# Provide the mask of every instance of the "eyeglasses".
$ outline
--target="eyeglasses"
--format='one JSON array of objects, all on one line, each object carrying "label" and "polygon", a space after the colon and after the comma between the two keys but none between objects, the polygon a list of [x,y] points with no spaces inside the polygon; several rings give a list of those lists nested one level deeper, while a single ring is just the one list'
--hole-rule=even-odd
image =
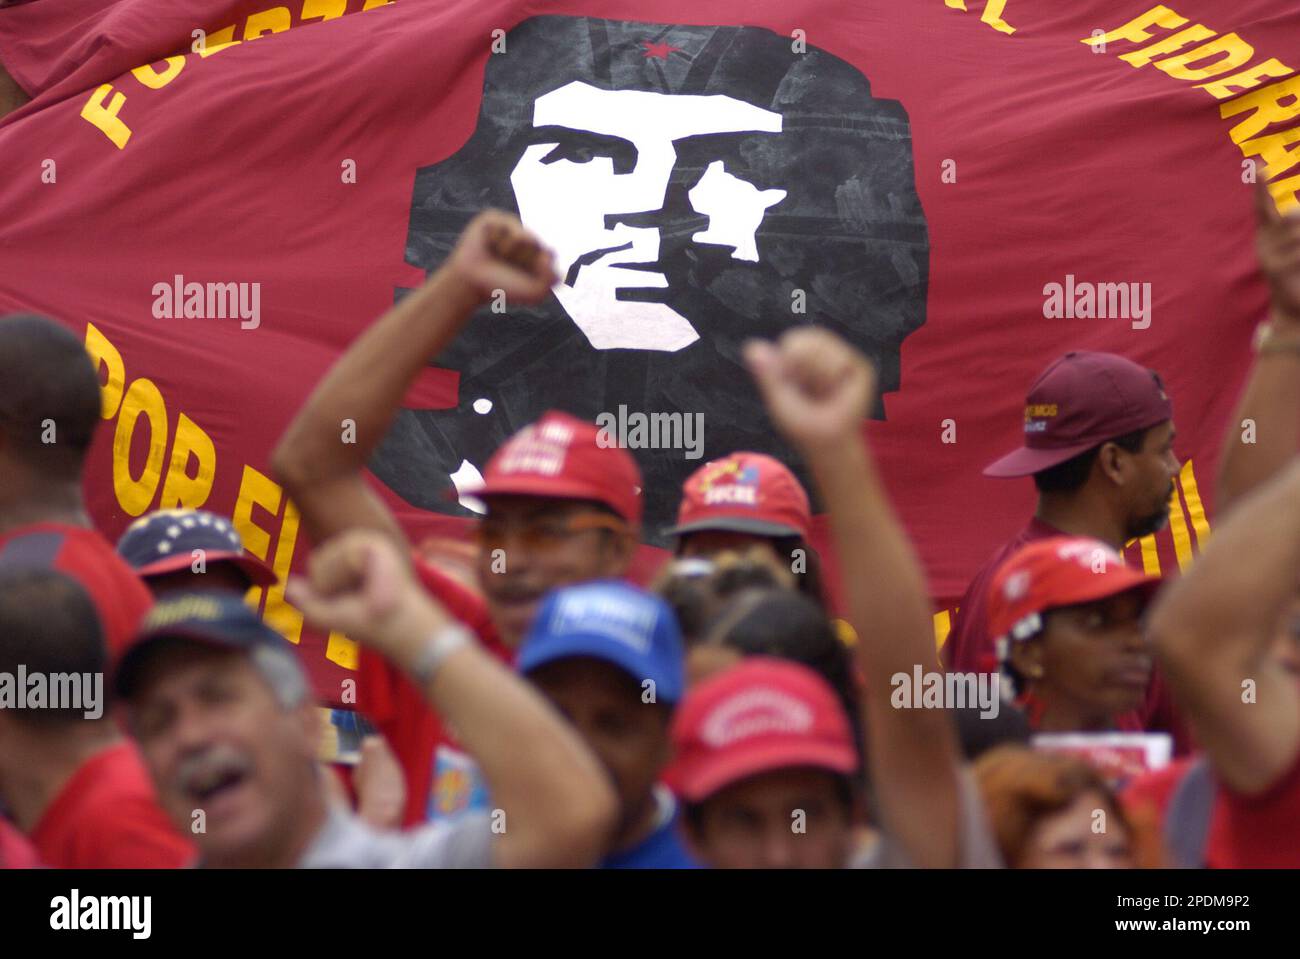
[{"label": "eyeglasses", "polygon": [[506,520],[489,516],[482,520],[476,529],[476,539],[480,547],[488,550],[503,548],[513,539],[528,550],[541,550],[554,547],[574,536],[590,531],[604,529],[620,536],[628,532],[627,524],[615,517],[593,514],[580,514],[566,517],[539,516],[521,520]]}]

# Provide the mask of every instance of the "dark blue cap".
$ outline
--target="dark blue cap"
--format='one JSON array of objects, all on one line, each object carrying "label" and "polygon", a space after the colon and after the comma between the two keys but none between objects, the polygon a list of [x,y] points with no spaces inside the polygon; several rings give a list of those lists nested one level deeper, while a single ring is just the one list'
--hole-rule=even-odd
[{"label": "dark blue cap", "polygon": [[114,689],[118,697],[129,699],[133,693],[144,665],[156,652],[178,640],[187,640],[251,653],[262,647],[293,653],[291,644],[267,624],[237,595],[228,591],[214,590],[178,593],[163,598],[154,605],[141,623],[135,639],[121,658],[114,673]]}]

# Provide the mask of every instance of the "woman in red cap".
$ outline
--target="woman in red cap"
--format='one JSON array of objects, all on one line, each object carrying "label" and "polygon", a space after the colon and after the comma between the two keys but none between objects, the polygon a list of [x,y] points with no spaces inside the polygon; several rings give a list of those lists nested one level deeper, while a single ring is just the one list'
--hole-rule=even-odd
[{"label": "woman in red cap", "polygon": [[1114,730],[1140,731],[1142,727],[1136,712],[1144,701],[1154,665],[1153,654],[1143,634],[1142,616],[1160,580],[1125,566],[1119,553],[1101,541],[1078,537],[1055,537],[1029,544],[1007,560],[994,576],[989,597],[990,623],[996,640],[1004,681],[1027,714],[1033,730],[1043,732],[1096,732]]}]

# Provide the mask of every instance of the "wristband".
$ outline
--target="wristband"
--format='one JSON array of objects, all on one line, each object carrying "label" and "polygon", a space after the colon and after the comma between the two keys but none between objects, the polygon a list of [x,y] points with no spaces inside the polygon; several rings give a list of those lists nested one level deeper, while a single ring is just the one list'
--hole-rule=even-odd
[{"label": "wristband", "polygon": [[1256,331],[1253,344],[1255,352],[1259,355],[1288,352],[1300,354],[1300,335],[1295,334],[1287,335],[1280,335],[1271,321],[1260,324]]},{"label": "wristband", "polygon": [[439,669],[446,659],[458,650],[474,643],[474,638],[470,631],[458,622],[454,621],[438,629],[427,639],[421,652],[409,672],[423,688],[427,688],[433,681]]}]

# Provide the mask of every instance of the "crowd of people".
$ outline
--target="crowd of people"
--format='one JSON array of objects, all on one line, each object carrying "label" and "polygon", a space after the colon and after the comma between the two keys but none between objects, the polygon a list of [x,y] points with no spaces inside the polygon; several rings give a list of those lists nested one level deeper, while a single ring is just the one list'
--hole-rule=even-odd
[{"label": "crowd of people", "polygon": [[[1178,465],[1173,403],[1158,374],[1118,355],[1073,350],[1053,361],[1027,389],[1024,445],[987,467],[987,476],[1034,479],[1038,507],[1019,536],[995,550],[964,596],[939,662],[925,577],[861,430],[877,391],[871,363],[832,333],[809,324],[747,347],[744,358],[773,424],[803,459],[828,520],[844,602],[833,610],[812,538],[810,496],[783,462],[741,449],[703,465],[682,487],[674,553],[646,588],[628,581],[642,518],[641,474],[630,453],[602,442],[596,425],[555,410],[510,438],[485,466],[472,545],[457,562],[411,543],[367,480],[366,466],[415,379],[495,293],[522,305],[545,298],[555,279],[550,254],[509,214],[482,212],[429,281],[363,332],[317,386],[275,447],[271,462],[314,544],[305,573],[288,583],[288,598],[316,628],[343,633],[362,646],[353,728],[364,736],[360,763],[346,771],[321,759],[322,713],[296,650],[244,601],[249,588],[274,583],[275,572],[245,551],[230,520],[196,509],[145,514],[113,545],[96,531],[83,505],[83,465],[100,417],[100,382],[81,341],[63,325],[39,316],[0,317],[0,676],[104,677],[107,710],[51,700],[34,709],[0,695],[0,867],[392,867],[817,868],[1241,867],[1300,866],[1300,216],[1280,217],[1262,189],[1257,234],[1273,306],[1221,455],[1215,534],[1186,572],[1169,584],[1125,565],[1122,547],[1164,525]],[[1051,747],[1053,736],[1104,737],[1119,732],[1166,734],[1174,761],[1118,777],[1081,752]],[[950,676],[989,678],[998,705],[936,701],[901,702],[897,680],[945,668]],[[1256,442],[1243,443],[1237,423],[1254,422]],[[338,425],[354,422],[356,442],[340,442]]]}]

